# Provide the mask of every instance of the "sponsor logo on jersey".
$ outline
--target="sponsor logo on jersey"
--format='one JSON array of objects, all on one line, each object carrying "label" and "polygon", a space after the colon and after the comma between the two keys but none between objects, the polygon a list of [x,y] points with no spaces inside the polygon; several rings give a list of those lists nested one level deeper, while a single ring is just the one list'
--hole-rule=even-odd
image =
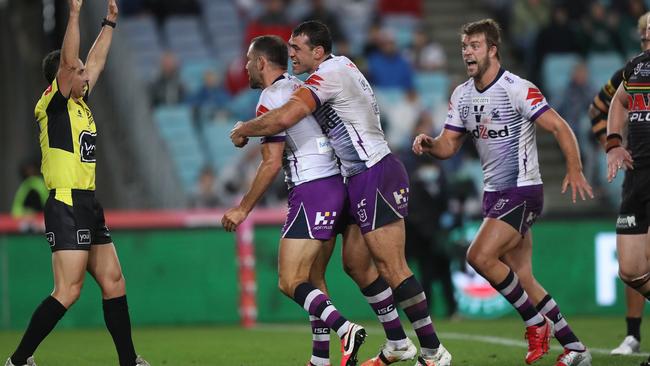
[{"label": "sponsor logo on jersey", "polygon": [[305,84],[310,85],[316,86],[320,86],[321,85],[320,82],[323,81],[323,78],[316,74],[312,74],[305,82]]},{"label": "sponsor logo on jersey", "polygon": [[629,113],[629,121],[632,122],[650,122],[650,111],[645,111],[643,112],[633,112]]},{"label": "sponsor logo on jersey", "polygon": [[534,106],[543,101],[544,98],[542,94],[539,89],[535,88],[529,88],[528,91],[527,95],[526,100],[530,100],[531,106]]},{"label": "sponsor logo on jersey", "polygon": [[330,140],[326,137],[318,137],[316,140],[318,151],[321,155],[322,154],[332,151],[332,148]]},{"label": "sponsor logo on jersey", "polygon": [[628,105],[630,111],[650,111],[650,103],[647,102],[647,94],[641,93],[635,93],[628,96]]},{"label": "sponsor logo on jersey", "polygon": [[265,106],[260,104],[257,109],[256,114],[257,118],[258,117],[268,112],[270,110]]},{"label": "sponsor logo on jersey", "polygon": [[77,241],[78,245],[90,245],[91,243],[91,233],[89,229],[79,229],[81,230],[77,230]]},{"label": "sponsor logo on jersey", "polygon": [[629,229],[637,227],[636,219],[635,215],[619,215],[617,219],[616,226],[617,229]]},{"label": "sponsor logo on jersey", "polygon": [[509,137],[509,130],[507,125],[500,129],[492,129],[483,124],[479,124],[472,130],[467,132],[472,135],[475,139],[483,139],[500,138]]},{"label": "sponsor logo on jersey", "polygon": [[82,131],[79,136],[80,156],[82,162],[96,162],[95,154],[96,146],[96,140],[97,134],[89,131]]},{"label": "sponsor logo on jersey", "polygon": [[45,91],[44,94],[45,95],[47,96],[52,90],[53,89],[52,84],[50,84]]},{"label": "sponsor logo on jersey", "polygon": [[472,104],[489,104],[490,102],[490,98],[486,96],[478,96],[476,97],[472,97]]}]

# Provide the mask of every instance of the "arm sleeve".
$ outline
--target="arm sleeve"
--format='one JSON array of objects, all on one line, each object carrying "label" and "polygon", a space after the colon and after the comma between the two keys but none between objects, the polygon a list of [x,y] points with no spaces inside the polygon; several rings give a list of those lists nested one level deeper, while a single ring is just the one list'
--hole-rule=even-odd
[{"label": "arm sleeve", "polygon": [[329,70],[319,70],[308,77],[303,86],[310,90],[315,100],[318,107],[335,98],[342,90],[342,86],[336,73],[336,72]]},{"label": "arm sleeve", "polygon": [[[265,93],[263,92],[258,103],[256,110],[256,116],[258,117],[266,113],[271,110],[282,106],[283,103],[279,103],[270,93]],[[273,136],[265,136],[260,139],[261,144],[272,142],[281,142],[285,141],[287,132],[283,131]]]},{"label": "arm sleeve", "polygon": [[513,103],[516,107],[519,113],[525,118],[533,122],[542,114],[550,108],[542,92],[531,82],[522,79],[515,89],[513,95]]},{"label": "arm sleeve", "polygon": [[448,110],[446,119],[444,124],[444,128],[454,131],[463,133],[467,131],[466,130],[462,120],[461,121],[460,115],[461,111],[459,110],[460,106],[459,105],[462,85],[456,88],[452,94],[448,106]]}]

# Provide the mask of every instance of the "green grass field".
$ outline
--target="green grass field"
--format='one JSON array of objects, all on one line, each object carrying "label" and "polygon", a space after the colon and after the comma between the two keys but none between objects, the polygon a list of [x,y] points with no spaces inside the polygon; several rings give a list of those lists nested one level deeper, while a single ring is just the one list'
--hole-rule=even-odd
[{"label": "green grass field", "polygon": [[[267,324],[248,330],[230,326],[161,328],[138,328],[133,331],[138,353],[142,354],[153,366],[204,366],[213,365],[236,366],[262,366],[289,365],[304,366],[310,354],[311,340],[309,324]],[[499,366],[524,365],[525,344],[523,338],[523,325],[518,319],[509,318],[504,320],[490,320],[438,321],[436,325],[442,341],[453,355],[453,365]],[[117,365],[116,355],[109,335],[104,329],[85,329],[81,330],[57,330],[46,339],[37,352],[36,359],[39,366],[100,366]],[[622,318],[573,318],[568,320],[581,339],[591,348],[594,358],[593,365],[614,366],[637,366],[644,356],[609,356],[607,352],[621,341],[625,332],[625,325]],[[365,321],[369,335],[360,352],[360,359],[367,359],[376,353],[384,339],[381,329],[371,321]],[[0,335],[0,365],[18,343],[21,332],[3,331]],[[553,365],[560,348],[554,340],[554,347],[550,354],[535,364],[542,366]],[[331,345],[332,365],[338,365],[339,344],[334,334]],[[645,336],[642,350],[650,350],[650,326],[644,324],[642,332]],[[405,362],[397,365],[411,365],[415,362]],[[416,341],[414,334],[410,332],[412,339]]]}]

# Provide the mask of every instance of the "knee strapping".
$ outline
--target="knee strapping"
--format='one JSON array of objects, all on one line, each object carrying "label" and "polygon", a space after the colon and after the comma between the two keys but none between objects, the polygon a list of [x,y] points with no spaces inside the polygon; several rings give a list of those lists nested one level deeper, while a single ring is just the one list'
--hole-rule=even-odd
[{"label": "knee strapping", "polygon": [[641,288],[649,281],[650,281],[650,273],[646,273],[643,275],[630,280],[626,280],[623,276],[621,276],[619,272],[619,277],[621,277],[622,281],[626,283],[627,285],[636,290],[640,289]]}]

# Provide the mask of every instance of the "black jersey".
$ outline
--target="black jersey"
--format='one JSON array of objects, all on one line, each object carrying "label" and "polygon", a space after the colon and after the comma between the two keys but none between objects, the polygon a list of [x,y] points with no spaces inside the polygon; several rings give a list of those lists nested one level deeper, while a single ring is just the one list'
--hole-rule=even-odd
[{"label": "black jersey", "polygon": [[625,67],[623,75],[623,85],[628,97],[628,148],[631,152],[632,157],[634,161],[634,168],[641,168],[650,167],[650,51],[646,51],[629,61]]}]

